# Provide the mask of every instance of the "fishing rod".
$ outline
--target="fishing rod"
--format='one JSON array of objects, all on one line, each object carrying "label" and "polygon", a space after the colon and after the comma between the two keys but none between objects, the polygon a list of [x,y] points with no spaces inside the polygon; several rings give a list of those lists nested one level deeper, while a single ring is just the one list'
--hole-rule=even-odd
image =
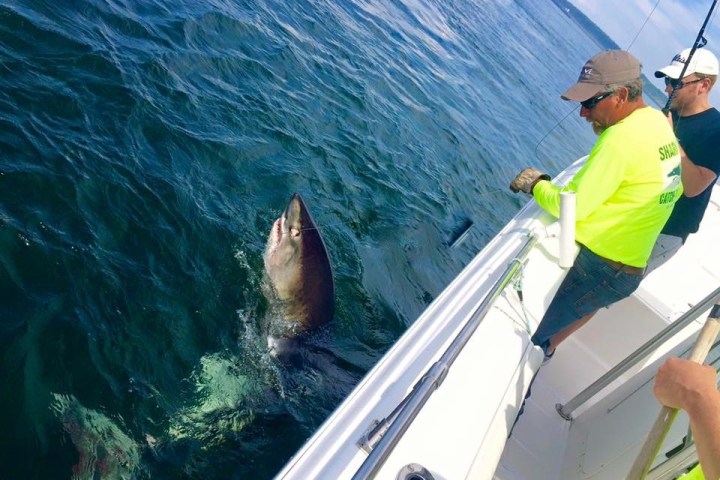
[{"label": "fishing rod", "polygon": [[[704,34],[706,28],[713,11],[718,1],[714,0],[712,4],[701,28],[693,45],[679,77],[678,80],[681,80],[684,76],[687,68],[697,48],[703,48],[707,43]],[[538,159],[538,148],[542,143],[566,118],[578,109],[575,108],[568,112],[559,120],[555,124],[535,145],[535,155]],[[658,0],[638,32],[625,50],[629,51],[631,47],[655,11],[661,0]],[[661,109],[666,116],[671,111],[669,107],[676,93],[676,89],[673,89],[668,97],[666,105]]]},{"label": "fishing rod", "polygon": [[[718,0],[714,0],[703,23],[699,31],[695,41],[690,51],[687,59],[685,60],[684,65],[678,78],[678,80],[682,80],[696,50],[703,47],[707,44],[707,40],[704,36],[704,34],[706,27]],[[662,110],[664,114],[668,114],[670,110],[670,105],[678,89],[673,88],[668,97],[667,103]],[[682,59],[680,59],[681,63]]]}]

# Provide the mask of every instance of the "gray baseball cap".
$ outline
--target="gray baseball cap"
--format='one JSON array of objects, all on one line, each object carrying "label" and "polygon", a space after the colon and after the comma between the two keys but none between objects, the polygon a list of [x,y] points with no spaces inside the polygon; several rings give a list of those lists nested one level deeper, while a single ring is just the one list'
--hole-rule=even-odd
[{"label": "gray baseball cap", "polygon": [[587,100],[605,91],[608,85],[622,83],[641,78],[641,64],[634,56],[624,50],[606,50],[596,55],[587,61],[583,67],[577,82],[561,95],[561,99],[581,102]]}]

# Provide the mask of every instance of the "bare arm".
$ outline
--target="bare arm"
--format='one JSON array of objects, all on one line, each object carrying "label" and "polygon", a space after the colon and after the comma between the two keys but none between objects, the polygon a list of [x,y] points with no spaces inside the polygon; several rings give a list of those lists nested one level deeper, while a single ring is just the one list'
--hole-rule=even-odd
[{"label": "bare arm", "polygon": [[684,409],[688,414],[700,462],[705,478],[710,479],[720,479],[720,393],[717,389],[717,374],[712,367],[677,358],[669,358],[664,365],[659,368],[655,381],[654,393],[659,402],[671,408]]},{"label": "bare arm", "polygon": [[[683,186],[683,192],[686,197],[695,197],[701,193],[716,180],[717,176],[712,170],[695,164],[687,155],[682,146],[680,146],[681,164],[681,179]],[[671,128],[674,128],[672,116],[672,112],[669,112],[667,117]]]},{"label": "bare arm", "polygon": [[684,150],[680,147],[682,171],[681,172],[681,180],[683,185],[684,195],[688,197],[695,197],[701,193],[716,180],[717,176],[713,171],[705,167],[699,166],[693,163],[686,154]]}]

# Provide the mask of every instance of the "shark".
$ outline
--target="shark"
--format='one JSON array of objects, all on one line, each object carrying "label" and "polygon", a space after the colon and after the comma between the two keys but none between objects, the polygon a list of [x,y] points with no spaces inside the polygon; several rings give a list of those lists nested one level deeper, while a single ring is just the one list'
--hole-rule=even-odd
[{"label": "shark", "polygon": [[281,216],[274,222],[269,235],[264,255],[264,264],[271,288],[273,300],[276,300],[282,320],[273,323],[268,340],[271,351],[280,349],[284,343],[300,337],[330,322],[334,315],[334,284],[331,264],[321,234],[300,194],[295,193]]},{"label": "shark", "polygon": [[85,407],[72,395],[52,393],[53,399],[51,407],[77,451],[79,462],[72,467],[72,480],[89,480],[111,478],[121,480],[129,480],[137,477],[140,472],[141,448],[131,437],[120,428],[122,424],[99,411]]}]

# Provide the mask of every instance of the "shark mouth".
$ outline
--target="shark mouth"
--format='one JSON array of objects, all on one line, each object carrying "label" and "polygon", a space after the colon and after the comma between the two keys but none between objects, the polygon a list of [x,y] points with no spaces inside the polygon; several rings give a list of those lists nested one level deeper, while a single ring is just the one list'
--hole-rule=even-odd
[{"label": "shark mouth", "polygon": [[274,222],[266,249],[268,255],[272,256],[275,251],[280,244],[283,238],[284,234],[284,224],[286,220],[284,214]]}]

